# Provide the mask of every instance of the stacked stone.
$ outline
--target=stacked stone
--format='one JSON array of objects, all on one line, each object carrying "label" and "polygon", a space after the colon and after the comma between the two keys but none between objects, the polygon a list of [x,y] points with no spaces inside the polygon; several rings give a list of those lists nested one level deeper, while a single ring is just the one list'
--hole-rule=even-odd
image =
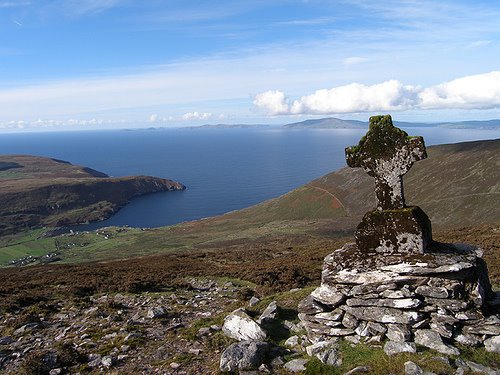
[{"label": "stacked stone", "polygon": [[500,320],[498,313],[499,300],[491,290],[484,261],[480,250],[470,246],[437,244],[434,252],[426,254],[399,254],[395,255],[361,252],[355,244],[347,244],[325,258],[321,285],[299,304],[299,316],[307,331],[309,339],[314,342],[327,341],[340,337],[354,341],[379,342],[387,338],[386,352],[392,354],[404,351],[415,352],[416,344],[426,346],[449,355],[459,355],[458,349],[450,345],[456,342],[471,346],[485,345],[487,349],[495,347],[499,350]]},{"label": "stacked stone", "polygon": [[375,179],[377,208],[365,214],[355,233],[356,244],[348,244],[326,257],[323,268],[321,286],[299,304],[299,316],[307,330],[309,339],[314,342],[329,341],[340,336],[355,341],[379,342],[386,337],[388,341],[383,349],[389,354],[416,351],[416,344],[426,346],[448,355],[459,355],[458,349],[450,345],[456,342],[471,346],[485,345],[487,350],[500,352],[500,316],[498,309],[500,298],[492,292],[487,270],[481,251],[471,246],[444,244],[433,241],[430,220],[420,207],[406,207],[403,191],[403,176],[416,161],[427,158],[423,137],[411,137],[393,125],[391,116],[371,116],[369,130],[356,146],[346,148],[346,161],[349,166],[362,168]]}]

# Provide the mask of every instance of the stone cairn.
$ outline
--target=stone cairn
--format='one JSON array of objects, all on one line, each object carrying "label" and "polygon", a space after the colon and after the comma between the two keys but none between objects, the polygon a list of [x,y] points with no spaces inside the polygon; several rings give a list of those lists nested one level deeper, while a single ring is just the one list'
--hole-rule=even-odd
[{"label": "stone cairn", "polygon": [[375,179],[377,207],[364,216],[355,233],[356,243],[348,244],[328,255],[324,260],[321,285],[299,304],[299,317],[306,329],[308,338],[318,348],[337,341],[342,337],[352,342],[378,343],[386,339],[384,350],[388,355],[403,352],[416,352],[416,344],[430,348],[447,355],[460,355],[455,343],[471,346],[484,345],[488,351],[500,351],[500,297],[492,291],[481,249],[466,244],[446,244],[433,241],[430,220],[419,207],[405,205],[402,178],[414,162],[427,158],[423,137],[410,137],[403,131],[393,126],[391,116],[371,116],[369,130],[356,146],[346,148],[346,160],[349,167],[361,167]]}]

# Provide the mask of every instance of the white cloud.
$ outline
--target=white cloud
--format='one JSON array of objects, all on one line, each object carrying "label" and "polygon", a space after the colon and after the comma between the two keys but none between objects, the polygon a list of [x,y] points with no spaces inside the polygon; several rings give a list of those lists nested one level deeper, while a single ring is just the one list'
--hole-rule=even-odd
[{"label": "white cloud", "polygon": [[271,90],[256,95],[254,98],[253,103],[256,107],[262,108],[268,112],[273,115],[286,114],[289,112],[289,107],[286,101],[285,95],[283,92],[275,90]]},{"label": "white cloud", "polygon": [[488,109],[495,108],[500,106],[500,71],[494,71],[489,73],[468,76],[460,78],[431,87],[423,90],[419,95],[420,100],[419,107],[424,108],[444,108],[477,109]]},{"label": "white cloud", "polygon": [[488,73],[468,76],[460,78],[434,86],[423,88],[419,86],[405,85],[396,80],[391,80],[369,86],[357,83],[353,83],[328,89],[323,89],[302,97],[290,103],[282,91],[267,91],[256,95],[254,99],[254,105],[266,111],[271,115],[286,114],[328,114],[407,110],[412,109],[442,109],[446,108],[465,109],[490,109],[500,107],[500,70]]},{"label": "white cloud", "polygon": [[182,117],[185,120],[206,120],[211,118],[212,117],[212,113],[208,112],[205,112],[201,113],[196,111],[194,112],[185,113]]},{"label": "white cloud", "polygon": [[158,120],[158,115],[156,114],[152,114],[149,118],[149,122],[157,122]]}]

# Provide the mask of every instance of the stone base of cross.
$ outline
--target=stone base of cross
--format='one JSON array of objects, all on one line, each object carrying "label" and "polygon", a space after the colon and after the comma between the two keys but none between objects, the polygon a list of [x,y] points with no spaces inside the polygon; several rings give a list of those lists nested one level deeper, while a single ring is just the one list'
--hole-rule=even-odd
[{"label": "stone base of cross", "polygon": [[358,145],[346,148],[346,162],[351,167],[361,167],[371,176],[375,178],[377,208],[373,211],[366,213],[355,234],[357,244],[360,250],[392,253],[396,252],[411,253],[423,253],[432,241],[431,223],[426,214],[418,207],[407,207],[404,200],[403,183],[403,175],[410,169],[414,162],[427,157],[423,137],[409,137],[407,133],[393,126],[391,116],[374,116],[370,118],[370,127],[368,132],[360,141]]}]

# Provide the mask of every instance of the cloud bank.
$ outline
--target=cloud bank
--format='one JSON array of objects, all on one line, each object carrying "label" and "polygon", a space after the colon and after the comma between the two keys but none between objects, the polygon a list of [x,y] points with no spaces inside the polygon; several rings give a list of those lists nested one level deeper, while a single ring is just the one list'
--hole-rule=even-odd
[{"label": "cloud bank", "polygon": [[318,90],[311,94],[303,96],[291,102],[282,91],[274,90],[259,93],[254,97],[253,104],[271,115],[309,114],[316,115],[384,111],[401,111],[415,109],[491,109],[500,107],[500,71],[494,71],[489,73],[467,76],[426,88],[420,86],[406,85],[396,80],[389,80],[378,84],[368,85],[353,83],[328,89]]}]

